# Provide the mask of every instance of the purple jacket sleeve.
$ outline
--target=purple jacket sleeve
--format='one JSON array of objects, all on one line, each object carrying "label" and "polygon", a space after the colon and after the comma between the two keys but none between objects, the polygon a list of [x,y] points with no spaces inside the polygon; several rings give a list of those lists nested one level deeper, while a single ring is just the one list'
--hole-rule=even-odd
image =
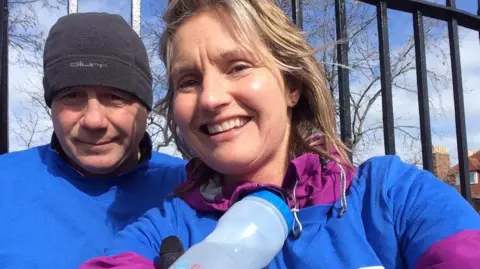
[{"label": "purple jacket sleeve", "polygon": [[458,233],[434,244],[429,248],[419,260],[416,266],[416,269],[441,269],[462,268],[467,269],[480,268],[480,232],[473,230],[466,230]]},{"label": "purple jacket sleeve", "polygon": [[399,159],[393,161],[388,173],[386,195],[390,201],[391,210],[399,245],[402,250],[402,255],[408,268],[423,269],[480,268],[480,216],[466,200],[455,189],[436,178],[431,173],[403,163]]},{"label": "purple jacket sleeve", "polygon": [[140,269],[154,269],[154,263],[148,259],[145,258],[135,253],[131,252],[126,252],[121,254],[105,257],[100,257],[92,259],[81,265],[79,269]]}]

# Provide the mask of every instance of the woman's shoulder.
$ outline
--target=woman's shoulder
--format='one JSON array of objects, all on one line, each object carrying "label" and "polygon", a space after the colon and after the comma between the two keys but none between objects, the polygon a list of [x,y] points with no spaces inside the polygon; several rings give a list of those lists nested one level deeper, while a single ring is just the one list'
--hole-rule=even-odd
[{"label": "woman's shoulder", "polygon": [[193,208],[185,201],[180,197],[170,197],[165,199],[162,207],[153,212],[155,214],[161,214],[169,219],[173,223],[177,230],[189,229],[192,228],[192,224],[202,224],[200,225],[194,225],[193,228],[202,230],[205,227],[209,227],[206,229],[210,229],[210,227],[215,227],[216,223],[220,217],[220,213],[215,211],[209,212],[201,212]]},{"label": "woman's shoulder", "polygon": [[436,216],[442,212],[451,211],[451,216],[456,215],[462,220],[466,219],[466,215],[478,220],[478,216],[466,200],[462,198],[456,189],[436,177],[430,172],[403,161],[397,156],[380,156],[371,158],[363,163],[358,167],[356,176],[358,181],[357,185],[363,189],[362,200],[370,200],[372,204],[379,205],[383,205],[391,211],[392,215],[398,217],[402,214],[406,219],[419,214],[427,218]]},{"label": "woman's shoulder", "polygon": [[162,206],[151,210],[147,212],[147,215],[162,215],[168,218],[177,220],[182,219],[201,218],[202,216],[198,211],[193,208],[185,201],[180,197],[171,195],[163,200]]},{"label": "woman's shoulder", "polygon": [[387,170],[392,168],[394,169],[403,168],[403,169],[416,167],[403,161],[402,161],[400,157],[396,155],[378,155],[380,156],[375,156],[368,159],[361,163],[358,167],[358,168],[362,170],[366,170],[374,168],[376,170],[380,169],[381,170]]},{"label": "woman's shoulder", "polygon": [[398,156],[392,155],[386,156],[379,156],[371,158],[359,165],[356,172],[356,180],[358,180],[359,185],[365,187],[365,194],[369,194],[382,199],[388,204],[401,204],[409,200],[415,201],[419,196],[438,196],[440,192],[444,198],[452,199],[456,199],[458,194],[455,189],[436,177],[430,172],[403,161]]},{"label": "woman's shoulder", "polygon": [[174,232],[179,230],[179,227],[183,227],[185,223],[198,221],[197,212],[179,197],[173,196],[165,198],[161,204],[148,210],[134,223],[129,226],[135,226],[140,227],[144,226],[154,230]]},{"label": "woman's shoulder", "polygon": [[364,180],[384,186],[388,186],[390,187],[397,184],[411,184],[419,178],[427,178],[427,182],[441,181],[436,178],[433,174],[418,167],[401,160],[401,158],[395,155],[385,155],[383,156],[376,156],[369,159],[359,165],[357,169],[356,175],[359,180]]},{"label": "woman's shoulder", "polygon": [[386,221],[392,223],[398,241],[402,242],[400,246],[408,264],[412,269],[417,263],[417,267],[426,268],[427,265],[444,263],[448,268],[458,268],[458,262],[478,260],[478,255],[455,256],[455,248],[476,248],[479,244],[477,239],[480,228],[480,217],[469,203],[461,197],[457,190],[439,179],[428,171],[402,161],[398,156],[383,156],[371,158],[357,168],[358,186],[363,187],[362,198],[362,207],[368,207],[367,221],[371,227]]}]

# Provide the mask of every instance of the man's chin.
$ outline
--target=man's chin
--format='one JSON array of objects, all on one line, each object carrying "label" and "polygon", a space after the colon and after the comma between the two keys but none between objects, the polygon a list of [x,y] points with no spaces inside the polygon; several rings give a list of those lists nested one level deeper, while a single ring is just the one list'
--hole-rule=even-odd
[{"label": "man's chin", "polygon": [[82,169],[85,173],[86,175],[97,176],[112,176],[111,174],[115,171],[117,167],[108,167],[90,166],[83,166]]},{"label": "man's chin", "polygon": [[120,165],[120,160],[116,160],[109,158],[101,158],[99,155],[94,157],[90,157],[86,160],[77,160],[77,164],[82,171],[87,174],[91,175],[106,176],[117,170]]}]

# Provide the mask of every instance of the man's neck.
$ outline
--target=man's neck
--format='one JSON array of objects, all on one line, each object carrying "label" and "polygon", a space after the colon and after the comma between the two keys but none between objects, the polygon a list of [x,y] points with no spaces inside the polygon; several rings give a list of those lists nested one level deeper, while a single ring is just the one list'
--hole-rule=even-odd
[{"label": "man's neck", "polygon": [[136,154],[133,154],[126,158],[120,160],[118,165],[111,171],[104,173],[93,173],[87,170],[83,169],[70,159],[67,157],[67,161],[70,165],[73,168],[80,174],[85,177],[103,179],[107,179],[117,177],[123,173],[127,172],[137,166],[141,159],[142,154],[139,149]]}]

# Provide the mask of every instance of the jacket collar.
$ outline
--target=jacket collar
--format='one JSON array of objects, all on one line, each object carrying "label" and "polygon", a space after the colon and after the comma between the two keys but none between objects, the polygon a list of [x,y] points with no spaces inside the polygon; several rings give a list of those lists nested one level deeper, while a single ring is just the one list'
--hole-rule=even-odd
[{"label": "jacket collar", "polygon": [[[192,208],[201,211],[219,211],[224,212],[228,210],[234,203],[250,193],[262,189],[268,189],[282,194],[285,198],[291,208],[301,209],[310,206],[322,204],[332,204],[341,198],[342,192],[342,188],[348,189],[354,177],[354,170],[350,169],[345,164],[338,164],[332,161],[326,161],[320,158],[317,154],[311,153],[306,153],[291,161],[286,172],[282,188],[273,185],[245,182],[231,189],[224,187],[220,175],[214,174],[207,183],[194,189],[182,197]],[[193,164],[199,160],[197,159],[190,161],[187,165],[187,173],[189,180],[196,180],[192,175],[195,169]],[[334,156],[339,157],[339,153],[333,152]],[[342,182],[342,177],[346,181]],[[188,181],[183,184],[188,184]]]}]

